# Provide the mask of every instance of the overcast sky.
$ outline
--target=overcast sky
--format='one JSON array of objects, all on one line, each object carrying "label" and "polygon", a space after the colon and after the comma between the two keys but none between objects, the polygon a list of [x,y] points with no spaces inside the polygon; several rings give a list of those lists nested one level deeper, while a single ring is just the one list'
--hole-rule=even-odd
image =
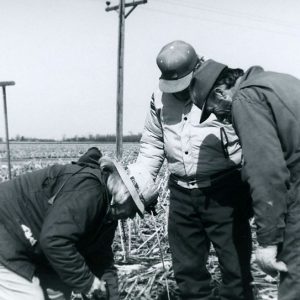
[{"label": "overcast sky", "polygon": [[[10,137],[21,135],[33,137],[61,139],[63,135],[70,136],[78,135],[115,133],[116,103],[118,16],[116,12],[105,12],[105,0],[0,0],[0,81],[14,80],[17,85],[7,88],[7,93]],[[184,40],[192,44],[200,55],[220,61],[232,67],[241,67],[245,69],[252,65],[262,65],[265,69],[289,73],[300,78],[300,0],[210,0],[148,0],[147,4],[139,6],[126,20],[125,31],[124,134],[141,132],[152,92],[157,89],[159,72],[155,62],[156,56],[164,44],[176,39]],[[0,120],[0,137],[4,137],[4,125],[2,95],[1,91]],[[112,5],[118,4],[118,0],[112,0]]]}]

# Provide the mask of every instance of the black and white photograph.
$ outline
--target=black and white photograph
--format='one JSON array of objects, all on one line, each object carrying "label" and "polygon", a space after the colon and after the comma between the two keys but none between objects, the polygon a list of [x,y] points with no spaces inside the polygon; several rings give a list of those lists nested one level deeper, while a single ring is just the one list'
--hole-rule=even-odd
[{"label": "black and white photograph", "polygon": [[76,0],[0,0],[0,285],[0,300],[300,300],[300,2],[296,0]]}]

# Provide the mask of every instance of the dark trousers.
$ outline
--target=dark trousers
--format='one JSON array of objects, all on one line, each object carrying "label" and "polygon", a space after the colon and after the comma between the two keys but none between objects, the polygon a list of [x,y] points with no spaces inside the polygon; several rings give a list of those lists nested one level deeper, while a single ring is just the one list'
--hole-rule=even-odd
[{"label": "dark trousers", "polygon": [[169,186],[170,190],[169,231],[169,241],[172,257],[175,278],[181,294],[181,298],[185,300],[192,299],[213,299],[212,294],[211,277],[206,267],[211,241],[215,249],[219,261],[222,277],[222,283],[219,290],[219,299],[225,300],[240,300],[253,299],[251,285],[252,278],[250,270],[251,246],[251,235],[249,221],[250,196],[247,188],[241,181],[239,175],[231,177],[228,182],[210,188],[189,190],[170,182]]},{"label": "dark trousers", "polygon": [[279,259],[283,261],[287,264],[288,272],[280,274],[280,281],[278,295],[278,300],[296,300],[300,299],[300,177],[298,180],[296,177],[296,181],[292,183],[290,194],[290,198],[288,202],[288,209],[285,222],[286,226],[285,228],[283,246],[281,252],[280,250]]}]

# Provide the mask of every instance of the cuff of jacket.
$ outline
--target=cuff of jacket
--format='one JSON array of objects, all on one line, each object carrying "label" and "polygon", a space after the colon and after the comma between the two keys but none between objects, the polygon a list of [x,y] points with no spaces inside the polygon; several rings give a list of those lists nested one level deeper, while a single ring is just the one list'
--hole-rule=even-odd
[{"label": "cuff of jacket", "polygon": [[85,295],[87,295],[90,291],[92,287],[95,277],[94,275],[92,276],[91,276],[86,285],[83,289],[80,289],[76,288],[72,290],[76,293],[81,293]]},{"label": "cuff of jacket", "polygon": [[258,230],[257,235],[257,240],[259,244],[259,245],[264,246],[272,245],[276,245],[282,242],[283,242],[284,228],[276,228],[276,227],[268,231],[260,232]]}]

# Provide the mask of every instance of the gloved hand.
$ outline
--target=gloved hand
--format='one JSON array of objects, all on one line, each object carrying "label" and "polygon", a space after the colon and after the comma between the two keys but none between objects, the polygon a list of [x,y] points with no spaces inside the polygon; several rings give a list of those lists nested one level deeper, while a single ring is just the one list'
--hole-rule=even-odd
[{"label": "gloved hand", "polygon": [[272,245],[268,246],[264,246],[266,247],[260,246],[258,247],[255,253],[258,266],[266,273],[274,277],[277,276],[278,272],[286,272],[288,271],[287,267],[285,263],[281,261],[277,261],[277,245]]},{"label": "gloved hand", "polygon": [[150,215],[152,212],[155,217],[157,215],[156,208],[155,210],[156,205],[158,202],[157,198],[155,199],[150,203],[147,203],[147,206],[145,207],[145,211],[149,213]]},{"label": "gloved hand", "polygon": [[86,295],[88,299],[107,299],[107,293],[106,282],[95,277],[91,288],[89,291]]},{"label": "gloved hand", "polygon": [[71,295],[70,300],[84,300],[83,295],[81,293],[77,293],[73,291],[72,291]]}]

